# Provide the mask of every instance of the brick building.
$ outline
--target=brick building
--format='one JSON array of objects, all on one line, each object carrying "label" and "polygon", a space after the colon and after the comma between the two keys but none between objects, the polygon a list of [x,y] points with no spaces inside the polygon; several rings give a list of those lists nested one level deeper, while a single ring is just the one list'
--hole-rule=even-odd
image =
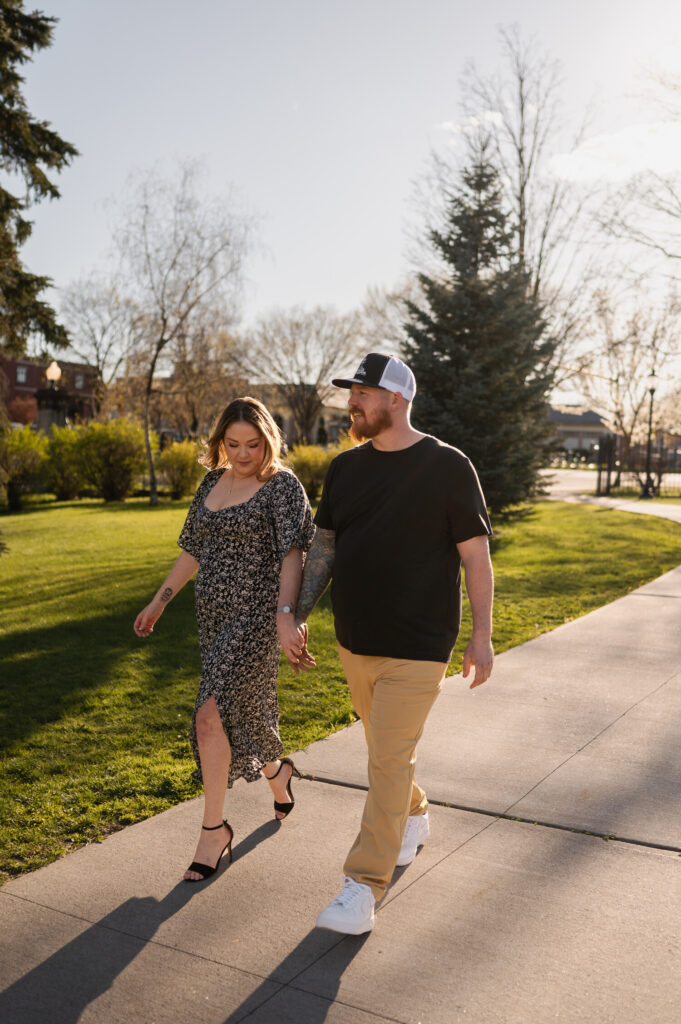
[{"label": "brick building", "polygon": [[97,379],[96,369],[88,364],[58,361],[61,376],[52,388],[46,376],[46,372],[51,362],[26,357],[15,359],[0,357],[0,399],[11,422],[39,424],[39,405],[41,393],[50,390],[59,396],[59,406],[66,421],[71,422],[87,420],[95,415],[96,408],[95,391]]}]

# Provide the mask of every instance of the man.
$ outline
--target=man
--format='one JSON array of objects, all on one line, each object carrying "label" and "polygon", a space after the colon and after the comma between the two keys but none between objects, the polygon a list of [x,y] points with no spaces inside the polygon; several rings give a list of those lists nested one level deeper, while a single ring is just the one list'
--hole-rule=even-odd
[{"label": "man", "polygon": [[[306,636],[306,620],[330,580],[338,649],[356,711],[364,725],[369,757],[369,787],[359,834],[345,861],[342,892],[318,917],[317,926],[352,935],[372,930],[375,902],[383,896],[395,868],[410,863],[429,833],[427,796],[414,780],[415,751],[430,709],[439,693],[460,625],[462,563],[473,616],[473,633],[464,653],[464,677],[476,666],[471,689],[485,682],[492,670],[491,619],[493,580],[488,544],[491,529],[477,475],[464,453],[410,426],[410,411],[416,385],[412,371],[396,357],[372,353],[363,359],[353,379],[333,379],[334,386],[350,389],[351,436],[365,443],[334,458],[328,471],[316,518],[317,532],[305,566],[295,619]],[[301,668],[312,661],[303,650]]]}]

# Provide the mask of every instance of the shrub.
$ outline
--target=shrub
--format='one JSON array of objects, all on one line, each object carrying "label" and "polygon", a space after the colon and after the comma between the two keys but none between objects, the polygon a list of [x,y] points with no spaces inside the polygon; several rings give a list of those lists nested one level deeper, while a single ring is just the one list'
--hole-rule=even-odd
[{"label": "shrub", "polygon": [[196,445],[190,441],[174,442],[163,450],[157,460],[157,467],[164,477],[170,492],[171,499],[177,500],[193,492],[204,471],[203,467],[198,462],[198,453]]},{"label": "shrub", "polygon": [[70,500],[77,497],[83,489],[86,482],[81,468],[80,437],[83,428],[58,427],[52,426],[47,444],[47,463],[46,470],[47,486],[56,496],[57,500]]},{"label": "shrub", "polygon": [[36,433],[28,424],[18,428],[3,428],[0,437],[0,475],[6,493],[7,503],[11,511],[21,510],[24,495],[39,488],[45,462],[46,440],[42,434]]},{"label": "shrub", "polygon": [[106,501],[122,501],[130,494],[134,487],[136,479],[146,468],[144,434],[141,425],[125,418],[106,423],[92,422],[79,429],[78,450],[80,471],[85,481],[95,489],[96,493]]},{"label": "shrub", "polygon": [[298,445],[288,453],[288,460],[289,464],[303,486],[310,500],[314,501],[319,494],[330,463],[337,454],[353,446],[352,440],[345,434],[333,447],[323,448],[317,445]]},{"label": "shrub", "polygon": [[27,424],[34,423],[37,418],[38,408],[36,398],[32,396],[16,396],[9,404],[7,408],[10,420],[14,423],[21,424]]}]

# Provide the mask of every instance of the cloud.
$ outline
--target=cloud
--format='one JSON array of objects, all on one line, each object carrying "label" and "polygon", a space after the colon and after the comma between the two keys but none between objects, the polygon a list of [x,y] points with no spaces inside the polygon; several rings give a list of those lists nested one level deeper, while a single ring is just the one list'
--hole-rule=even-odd
[{"label": "cloud", "polygon": [[598,135],[584,142],[572,152],[556,155],[549,163],[549,172],[557,177],[576,182],[584,182],[597,180],[614,181],[623,181],[641,172],[650,171],[665,174],[681,171],[681,123],[665,121],[630,125],[614,133]]},{"label": "cloud", "polygon": [[441,122],[435,126],[437,129],[459,135],[473,134],[479,127],[500,125],[502,122],[502,116],[499,111],[491,110],[487,110],[475,115],[471,115],[462,122],[458,123],[451,121]]}]

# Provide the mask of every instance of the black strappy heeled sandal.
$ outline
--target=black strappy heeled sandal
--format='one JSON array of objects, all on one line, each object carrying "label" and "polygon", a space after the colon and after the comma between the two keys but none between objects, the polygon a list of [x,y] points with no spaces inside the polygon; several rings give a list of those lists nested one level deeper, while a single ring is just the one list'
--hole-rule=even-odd
[{"label": "black strappy heeled sandal", "polygon": [[[291,812],[295,804],[292,792],[291,784],[294,773],[298,778],[302,778],[301,774],[296,767],[290,758],[282,758],[278,769],[272,777],[264,776],[269,782],[276,778],[284,764],[289,764],[292,770],[291,775],[286,786],[286,791],[290,799],[290,803],[282,803],[278,801],[274,800],[275,820],[282,820]],[[276,818],[277,811],[283,815],[282,819]]]},{"label": "black strappy heeled sandal", "polygon": [[202,826],[202,830],[213,831],[223,827],[223,826],[230,830],[230,839],[221,852],[214,867],[197,862],[192,862],[187,870],[196,872],[202,875],[202,879],[192,879],[188,878],[182,879],[186,882],[197,882],[211,877],[217,870],[223,855],[227,850],[229,862],[232,863],[232,843],[234,836],[233,830],[227,821],[225,819],[220,825],[210,827]]}]

